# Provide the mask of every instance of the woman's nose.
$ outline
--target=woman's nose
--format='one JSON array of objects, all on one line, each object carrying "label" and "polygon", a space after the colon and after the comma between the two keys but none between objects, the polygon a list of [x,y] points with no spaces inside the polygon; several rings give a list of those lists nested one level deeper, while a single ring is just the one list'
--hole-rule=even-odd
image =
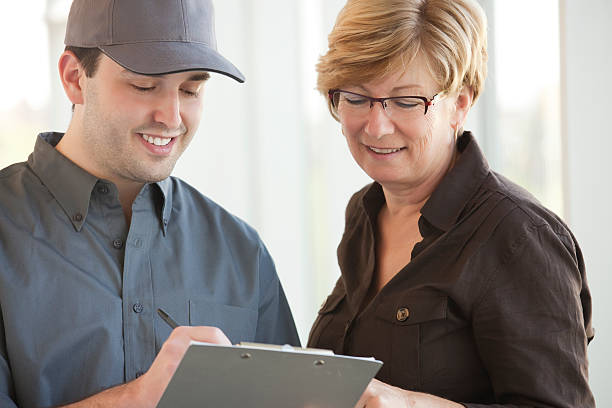
[{"label": "woman's nose", "polygon": [[392,121],[383,107],[382,103],[374,103],[368,114],[368,120],[365,129],[366,133],[370,136],[380,139],[384,136],[394,133],[395,127]]}]

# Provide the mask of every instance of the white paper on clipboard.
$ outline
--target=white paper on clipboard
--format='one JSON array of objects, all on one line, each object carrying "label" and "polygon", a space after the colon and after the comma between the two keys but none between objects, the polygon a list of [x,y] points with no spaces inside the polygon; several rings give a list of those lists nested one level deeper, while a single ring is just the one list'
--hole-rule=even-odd
[{"label": "white paper on clipboard", "polygon": [[271,408],[353,408],[370,381],[382,366],[382,362],[375,359],[337,355],[325,350],[294,348],[290,346],[271,346],[249,343],[236,346],[224,346],[194,342],[189,348],[158,404],[157,408],[198,408],[202,407]]}]

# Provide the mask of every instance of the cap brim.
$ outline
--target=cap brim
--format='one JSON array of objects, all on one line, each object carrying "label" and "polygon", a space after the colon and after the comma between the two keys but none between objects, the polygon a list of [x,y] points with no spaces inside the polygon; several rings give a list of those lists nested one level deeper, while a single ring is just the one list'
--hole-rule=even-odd
[{"label": "cap brim", "polygon": [[241,83],[245,80],[244,75],[230,62],[216,51],[202,43],[166,41],[162,42],[138,43],[133,44],[103,45],[99,47],[106,55],[125,68],[136,73],[147,75],[157,75],[196,70],[215,72],[232,78]]}]

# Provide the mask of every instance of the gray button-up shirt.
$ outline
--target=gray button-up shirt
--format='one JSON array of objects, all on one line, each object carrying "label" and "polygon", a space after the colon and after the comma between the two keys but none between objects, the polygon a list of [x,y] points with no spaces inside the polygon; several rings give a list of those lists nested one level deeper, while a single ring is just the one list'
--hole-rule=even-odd
[{"label": "gray button-up shirt", "polygon": [[39,136],[28,162],[15,164],[0,171],[0,407],[45,407],[77,401],[110,387],[133,379],[148,369],[172,329],[156,315],[156,308],[162,308],[180,324],[216,326],[221,328],[233,343],[248,341],[298,345],[299,341],[291,313],[270,256],[256,232],[181,180],[171,177],[160,182],[145,185],[133,203],[131,224],[127,225],[115,185],[85,172],[54,149],[63,134],[47,133]]}]

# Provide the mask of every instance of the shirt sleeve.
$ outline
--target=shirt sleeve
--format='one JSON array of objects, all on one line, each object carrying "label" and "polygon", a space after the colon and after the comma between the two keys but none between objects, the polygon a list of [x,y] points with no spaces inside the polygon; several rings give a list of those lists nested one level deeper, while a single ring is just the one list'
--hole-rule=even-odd
[{"label": "shirt sleeve", "polygon": [[290,308],[280,282],[272,259],[266,248],[261,244],[258,257],[259,265],[260,289],[260,300],[258,314],[258,318],[255,341],[264,343],[275,344],[289,344],[295,346],[300,346],[300,342]]},{"label": "shirt sleeve", "polygon": [[8,408],[17,408],[17,406],[13,400],[14,392],[13,382],[10,367],[8,361],[8,355],[6,345],[5,332],[1,306],[0,308],[0,406]]},{"label": "shirt sleeve", "polygon": [[590,331],[590,298],[584,277],[584,267],[579,248],[569,233],[553,231],[551,225],[528,225],[509,248],[507,255],[498,270],[493,272],[484,294],[475,307],[473,313],[473,331],[480,355],[489,374],[497,404],[490,405],[463,403],[467,408],[492,407],[544,407],[565,408],[576,407],[591,408],[596,406],[588,384],[586,348]]}]

